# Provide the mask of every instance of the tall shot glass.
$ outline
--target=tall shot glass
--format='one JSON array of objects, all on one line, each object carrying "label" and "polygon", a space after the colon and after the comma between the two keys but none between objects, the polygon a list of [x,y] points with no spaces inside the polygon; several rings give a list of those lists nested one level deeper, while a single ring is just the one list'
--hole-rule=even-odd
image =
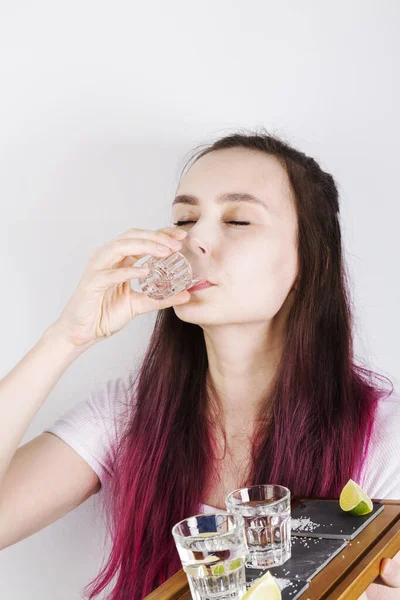
[{"label": "tall shot glass", "polygon": [[290,490],[283,486],[270,484],[268,485],[257,485],[239,489],[232,491],[226,498],[226,505],[229,512],[243,517],[245,522],[245,530],[248,552],[247,567],[263,568],[279,566],[286,562],[291,556],[291,534],[290,521],[291,515]]},{"label": "tall shot glass", "polygon": [[240,515],[234,515],[222,511],[214,514],[201,514],[187,518],[174,525],[172,532],[183,568],[187,576],[191,593],[193,600],[240,600],[246,591],[245,563],[247,550],[245,541],[244,520]]}]

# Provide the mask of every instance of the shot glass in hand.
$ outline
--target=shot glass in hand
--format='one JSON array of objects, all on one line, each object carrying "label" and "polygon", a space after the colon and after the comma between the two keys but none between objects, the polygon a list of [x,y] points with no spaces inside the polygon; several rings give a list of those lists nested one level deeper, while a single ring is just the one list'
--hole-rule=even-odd
[{"label": "shot glass in hand", "polygon": [[290,525],[291,513],[290,490],[283,486],[272,484],[270,485],[257,485],[239,489],[232,492],[226,497],[226,505],[229,512],[243,517],[245,522],[245,530],[248,553],[247,567],[261,568],[281,566],[291,557],[291,530]]},{"label": "shot glass in hand", "polygon": [[182,248],[178,251],[173,252],[164,258],[147,255],[134,265],[142,267],[147,266],[149,269],[149,274],[139,278],[138,281],[141,291],[150,297],[157,300],[163,300],[208,279],[210,268],[210,255],[206,246],[189,231],[187,236],[182,241]]},{"label": "shot glass in hand", "polygon": [[173,527],[172,532],[183,568],[187,576],[191,593],[193,600],[240,600],[246,591],[245,563],[247,550],[245,541],[244,520],[240,515],[233,515],[223,511],[213,514],[201,514],[182,520]]}]

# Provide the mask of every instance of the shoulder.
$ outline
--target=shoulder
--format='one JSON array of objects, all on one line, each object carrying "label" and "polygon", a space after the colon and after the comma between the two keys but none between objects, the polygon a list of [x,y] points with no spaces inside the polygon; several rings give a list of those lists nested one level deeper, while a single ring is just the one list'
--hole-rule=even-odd
[{"label": "shoulder", "polygon": [[109,435],[115,435],[122,431],[124,424],[131,413],[133,398],[133,376],[131,372],[126,375],[121,376],[96,385],[85,400],[84,399],[71,409],[73,413],[75,409],[78,415],[82,420],[85,416],[87,420],[92,426],[99,426]]},{"label": "shoulder", "polygon": [[371,433],[371,437],[365,462],[362,471],[360,484],[370,497],[378,499],[400,499],[400,396],[396,390],[388,398],[383,398],[379,401]]},{"label": "shoulder", "polygon": [[131,372],[127,375],[121,376],[96,385],[88,395],[88,396],[77,403],[63,415],[62,419],[68,419],[77,428],[84,427],[88,433],[98,431],[108,437],[113,437],[121,431],[124,425],[132,407],[133,382]]},{"label": "shoulder", "polygon": [[132,414],[134,401],[134,372],[129,372],[128,374],[96,385],[88,395],[65,412],[49,427],[45,431],[55,434],[68,444],[89,463],[103,484],[107,478],[113,474],[113,469],[116,453],[116,448],[121,435]]}]

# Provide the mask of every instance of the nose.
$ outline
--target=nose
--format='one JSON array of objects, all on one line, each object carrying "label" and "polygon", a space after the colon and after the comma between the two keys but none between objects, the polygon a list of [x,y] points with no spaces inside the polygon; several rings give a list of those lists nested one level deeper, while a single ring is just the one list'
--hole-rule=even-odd
[{"label": "nose", "polygon": [[189,231],[188,235],[186,236],[185,241],[191,251],[200,256],[201,255],[209,254],[209,249],[207,245],[204,240],[200,239],[196,234],[196,236]]},{"label": "nose", "polygon": [[186,253],[182,247],[181,251],[185,256],[191,265],[192,269],[192,274],[193,280],[211,280],[209,276],[212,269],[212,262],[210,249],[208,243],[204,239],[204,235],[200,236],[198,231],[190,231],[184,240],[186,247]]}]

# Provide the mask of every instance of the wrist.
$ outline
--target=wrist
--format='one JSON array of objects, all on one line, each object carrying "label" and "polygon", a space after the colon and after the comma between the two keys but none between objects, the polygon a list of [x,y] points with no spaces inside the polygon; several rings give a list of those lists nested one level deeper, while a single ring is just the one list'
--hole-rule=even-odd
[{"label": "wrist", "polygon": [[44,331],[41,337],[41,341],[45,343],[49,343],[60,349],[73,357],[81,355],[84,351],[93,345],[93,342],[85,345],[79,345],[75,344],[70,340],[68,338],[64,331],[58,322],[54,322]]}]

